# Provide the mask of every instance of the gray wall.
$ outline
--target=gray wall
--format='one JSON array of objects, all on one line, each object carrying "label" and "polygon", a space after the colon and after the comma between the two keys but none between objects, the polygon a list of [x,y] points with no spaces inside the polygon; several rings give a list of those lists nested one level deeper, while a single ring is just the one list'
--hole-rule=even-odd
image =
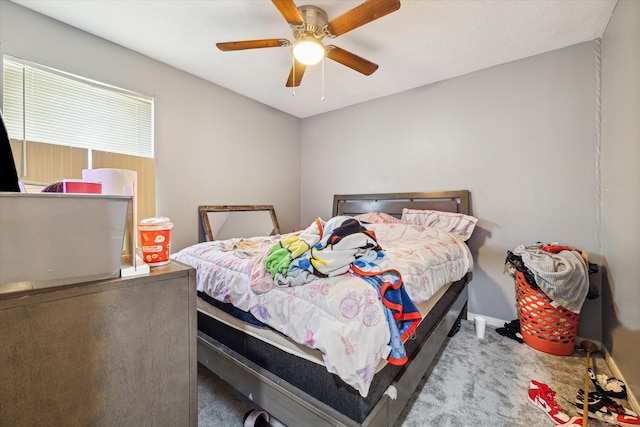
[{"label": "gray wall", "polygon": [[[503,65],[385,98],[303,120],[302,130],[302,220],[309,224],[316,215],[329,216],[332,197],[334,193],[394,192],[467,189],[471,192],[473,213],[480,219],[470,243],[477,262],[470,288],[469,312],[507,320],[516,319],[514,281],[503,273],[505,253],[519,244],[557,241],[585,250],[596,259],[602,256],[596,235],[598,228],[596,154],[599,141],[594,120],[596,113],[596,42],[589,42]],[[314,167],[314,159],[331,159],[330,166]]]},{"label": "gray wall", "polygon": [[638,260],[640,253],[640,26],[640,1],[620,0],[602,40],[602,152],[601,156],[602,184],[602,239],[607,271],[604,296],[606,300],[604,318],[604,330],[605,344],[617,366],[624,375],[627,385],[634,393],[636,399],[640,398],[640,284],[640,264]]},{"label": "gray wall", "polygon": [[[300,184],[298,165],[299,157],[300,120],[193,76],[7,1],[0,0],[0,55],[7,54],[155,97],[155,127],[157,214],[170,217],[175,225],[172,237],[173,252],[198,241],[197,206],[205,204],[274,204],[282,230],[291,230],[299,224]],[[295,167],[277,167],[284,164]]]}]

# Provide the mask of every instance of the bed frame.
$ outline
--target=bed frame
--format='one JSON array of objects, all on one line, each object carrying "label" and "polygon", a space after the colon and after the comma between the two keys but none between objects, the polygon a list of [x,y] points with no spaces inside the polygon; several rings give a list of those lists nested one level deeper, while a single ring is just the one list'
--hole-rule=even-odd
[{"label": "bed frame", "polygon": [[[407,345],[407,351],[410,355],[409,362],[402,367],[393,367],[390,384],[371,406],[364,419],[356,420],[308,393],[300,388],[263,367],[255,355],[261,350],[248,351],[246,356],[239,353],[246,344],[232,346],[235,350],[222,343],[225,339],[225,329],[219,325],[211,326],[203,314],[198,313],[198,361],[206,367],[286,425],[341,426],[383,426],[390,427],[394,424],[424,375],[433,363],[448,335],[456,332],[459,327],[461,318],[465,318],[468,297],[467,286],[472,277],[469,272],[464,278],[453,284],[436,305],[437,309],[432,311],[422,322],[426,325],[421,333],[424,339]],[[354,215],[371,212],[384,212],[399,217],[403,208],[428,209],[469,214],[469,192],[465,190],[454,191],[357,195],[335,195],[333,203],[333,215]]]}]

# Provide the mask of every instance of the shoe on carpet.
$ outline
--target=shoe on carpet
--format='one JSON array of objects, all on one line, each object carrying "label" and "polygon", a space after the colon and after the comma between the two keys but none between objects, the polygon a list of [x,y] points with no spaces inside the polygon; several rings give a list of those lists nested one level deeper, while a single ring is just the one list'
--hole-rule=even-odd
[{"label": "shoe on carpet", "polygon": [[596,387],[598,391],[612,398],[626,399],[627,397],[626,385],[622,381],[612,377],[608,377],[604,374],[600,374],[596,375],[592,368],[589,368],[589,376]]},{"label": "shoe on carpet", "polygon": [[528,400],[535,406],[541,409],[557,424],[564,425],[572,419],[562,409],[555,399],[556,392],[547,385],[531,379],[528,391]]},{"label": "shoe on carpet", "polygon": [[[588,396],[588,413],[590,417],[612,425],[628,427],[635,426],[640,426],[640,419],[636,413],[622,406],[604,394],[597,392],[590,392]],[[584,407],[584,392],[581,388],[577,393],[575,403],[581,411]]]},{"label": "shoe on carpet", "polygon": [[[590,392],[588,396],[588,400],[587,404],[588,408],[588,417],[610,424],[615,424],[617,418],[604,404],[601,398],[602,395],[598,392]],[[575,406],[582,412],[584,408],[584,390],[579,389],[575,399]]]}]

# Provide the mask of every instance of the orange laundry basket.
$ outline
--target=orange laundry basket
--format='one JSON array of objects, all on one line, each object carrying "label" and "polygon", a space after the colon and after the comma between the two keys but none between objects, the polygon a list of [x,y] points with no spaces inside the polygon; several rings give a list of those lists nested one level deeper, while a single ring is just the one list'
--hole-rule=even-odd
[{"label": "orange laundry basket", "polygon": [[562,307],[552,307],[550,298],[540,289],[532,287],[526,280],[521,271],[516,270],[515,273],[517,306],[521,332],[524,342],[531,347],[540,351],[556,355],[564,356],[573,354],[579,319],[579,315]]}]

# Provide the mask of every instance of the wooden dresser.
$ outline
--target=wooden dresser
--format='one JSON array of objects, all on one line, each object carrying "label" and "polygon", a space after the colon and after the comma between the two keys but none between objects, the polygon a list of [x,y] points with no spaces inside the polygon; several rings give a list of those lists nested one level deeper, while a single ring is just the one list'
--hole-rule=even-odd
[{"label": "wooden dresser", "polygon": [[195,269],[171,261],[169,265],[152,268],[150,275],[106,280],[17,293],[0,295],[0,426],[197,426],[196,296]]}]

